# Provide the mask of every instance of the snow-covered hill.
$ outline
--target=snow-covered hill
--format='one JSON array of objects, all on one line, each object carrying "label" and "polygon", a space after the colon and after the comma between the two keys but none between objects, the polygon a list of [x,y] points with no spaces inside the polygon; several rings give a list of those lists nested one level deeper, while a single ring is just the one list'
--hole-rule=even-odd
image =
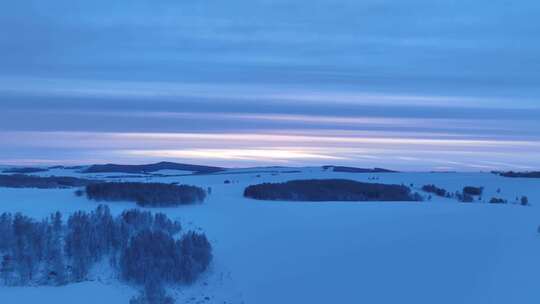
[{"label": "snow-covered hill", "polygon": [[[265,168],[233,169],[206,175],[177,174],[169,171],[157,175],[109,177],[113,180],[166,182],[196,185],[213,190],[204,204],[150,210],[163,212],[191,228],[204,230],[214,245],[215,260],[209,272],[193,286],[175,288],[177,303],[403,303],[505,303],[540,303],[540,292],[537,287],[537,278],[540,273],[540,237],[536,229],[540,223],[540,179],[506,178],[487,173],[345,173],[313,167],[308,168]],[[268,202],[245,199],[242,195],[245,186],[266,182],[277,182],[308,178],[346,178],[360,181],[412,185],[417,192],[424,184],[434,184],[453,192],[468,186],[481,186],[485,188],[482,200],[466,204],[450,199],[434,197],[432,201],[404,203],[361,202],[347,203]],[[133,288],[117,282],[103,279],[98,272],[95,281],[61,287],[0,287],[1,303],[74,303],[126,303],[135,292]],[[21,212],[39,219],[57,210],[69,213],[79,210],[93,210],[97,205],[83,197],[75,197],[73,189],[18,189],[0,188],[0,212]],[[35,174],[106,179],[113,174],[102,175],[84,174],[75,170],[55,169],[51,172],[40,172]],[[139,208],[133,203],[109,203],[112,212],[117,214],[128,208]],[[487,203],[492,196],[507,199],[511,204],[497,205]],[[528,196],[531,206],[512,204],[520,196]]]}]

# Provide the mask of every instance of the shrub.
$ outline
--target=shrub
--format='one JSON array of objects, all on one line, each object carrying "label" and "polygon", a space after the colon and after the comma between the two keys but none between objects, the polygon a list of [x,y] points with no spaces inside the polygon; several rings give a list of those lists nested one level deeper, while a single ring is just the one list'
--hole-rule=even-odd
[{"label": "shrub", "polygon": [[467,193],[463,193],[462,197],[461,195],[460,201],[465,203],[469,203],[474,201],[474,197],[471,195]]},{"label": "shrub", "polygon": [[144,290],[138,297],[134,297],[130,300],[129,304],[172,304],[175,302],[173,298],[167,295],[165,290],[162,285],[160,281],[154,279],[145,284]]},{"label": "shrub", "polygon": [[432,193],[438,196],[445,197],[449,194],[448,193],[445,189],[439,188],[436,186],[432,184],[428,185],[424,185],[422,188],[423,191],[430,193]]},{"label": "shrub", "polygon": [[492,204],[506,204],[507,202],[507,201],[501,198],[495,198],[495,197],[490,200],[491,205]]},{"label": "shrub", "polygon": [[413,201],[424,201],[425,199],[422,195],[417,192],[416,191],[413,195]]},{"label": "shrub", "polygon": [[329,179],[325,180],[297,180],[280,183],[267,183],[249,186],[245,189],[244,194],[245,197],[261,200],[277,200],[300,201],[416,201],[420,199],[419,195],[414,195],[408,187],[401,185],[391,185],[371,183],[366,183],[349,180],[339,179]]}]

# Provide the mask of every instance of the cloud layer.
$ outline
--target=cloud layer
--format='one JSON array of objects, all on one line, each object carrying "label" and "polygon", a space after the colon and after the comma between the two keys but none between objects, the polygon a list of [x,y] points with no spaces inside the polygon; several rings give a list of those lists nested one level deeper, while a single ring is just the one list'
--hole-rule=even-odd
[{"label": "cloud layer", "polygon": [[327,0],[301,1],[161,1],[135,0],[105,1],[59,0],[51,2],[24,0],[6,3],[0,13],[0,106],[3,116],[0,122],[0,163],[142,161],[164,158],[213,164],[247,165],[340,163],[351,165],[384,166],[414,170],[465,170],[540,167],[539,149],[540,43],[537,37],[539,2],[420,0],[403,2],[372,0],[363,1]]}]

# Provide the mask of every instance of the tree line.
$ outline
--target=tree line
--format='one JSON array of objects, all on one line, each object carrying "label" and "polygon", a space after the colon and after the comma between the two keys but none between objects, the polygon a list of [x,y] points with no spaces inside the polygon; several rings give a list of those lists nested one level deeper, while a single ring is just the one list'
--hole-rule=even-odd
[{"label": "tree line", "polygon": [[499,172],[500,175],[504,177],[519,178],[540,178],[540,171],[524,172],[519,172],[509,171],[507,172]]},{"label": "tree line", "polygon": [[[482,201],[482,196],[484,193],[484,187],[465,186],[461,192],[459,191],[452,193],[442,188],[436,186],[432,184],[424,185],[421,189],[426,192],[442,197],[450,198],[454,198],[461,202],[468,203],[474,202],[475,200]],[[520,205],[525,206],[529,205],[529,200],[527,196],[521,196],[521,198],[516,196],[515,203]],[[489,200],[489,203],[494,204],[506,204],[509,202],[505,199],[494,197]],[[497,189],[497,193],[501,193],[501,188]],[[428,201],[432,199],[431,194],[428,198]]]},{"label": "tree line", "polygon": [[49,188],[59,188],[82,187],[97,181],[91,180],[72,177],[59,177],[55,176],[45,177],[34,176],[22,174],[14,174],[12,175],[0,175],[0,187],[21,188],[40,188],[44,189]]}]

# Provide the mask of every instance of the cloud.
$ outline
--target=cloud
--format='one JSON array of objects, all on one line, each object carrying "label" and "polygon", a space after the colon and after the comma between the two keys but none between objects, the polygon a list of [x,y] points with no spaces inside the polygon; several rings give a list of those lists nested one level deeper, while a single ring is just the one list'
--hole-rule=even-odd
[{"label": "cloud", "polygon": [[215,133],[135,133],[71,132],[0,132],[0,146],[4,163],[31,163],[35,161],[36,150],[47,163],[53,162],[84,163],[90,160],[97,162],[134,162],[138,163],[165,159],[225,166],[268,165],[277,164],[300,165],[318,165],[329,162],[333,164],[389,167],[402,170],[430,170],[443,164],[462,170],[469,170],[481,168],[527,168],[540,165],[540,141],[533,141],[457,138],[442,138],[421,136],[417,134],[373,133],[346,132],[337,130],[333,132],[318,133],[305,131],[301,132]]},{"label": "cloud", "polygon": [[477,1],[473,4],[450,1],[434,1],[417,0],[400,3],[393,1],[282,1],[246,0],[228,3],[213,1],[153,1],[141,0],[103,1],[53,1],[23,0],[7,4],[0,14],[4,30],[0,40],[0,62],[4,67],[4,76],[23,75],[64,78],[82,78],[124,80],[165,80],[219,82],[245,82],[262,84],[286,82],[301,85],[350,85],[366,89],[398,92],[412,90],[429,95],[445,95],[455,92],[456,84],[462,95],[516,95],[529,98],[537,95],[538,64],[535,58],[540,49],[540,44],[535,38],[537,23],[527,21],[540,6],[536,1],[525,1],[510,7],[503,1]]},{"label": "cloud", "polygon": [[156,158],[191,159],[198,159],[201,161],[206,161],[225,160],[229,161],[282,162],[287,162],[297,160],[339,160],[343,160],[343,157],[334,156],[315,153],[300,149],[283,149],[276,148],[272,149],[196,149],[174,150],[135,150],[121,151],[118,153],[123,154]]},{"label": "cloud", "polygon": [[[318,160],[307,155],[334,157],[346,163],[388,163],[397,167],[440,167],[467,168],[483,166],[520,167],[536,164],[540,134],[538,99],[540,95],[540,42],[537,38],[539,1],[525,1],[510,6],[507,1],[464,1],[315,0],[311,1],[269,0],[212,1],[138,0],[105,1],[63,0],[51,1],[22,0],[6,3],[0,13],[0,109],[3,115],[0,125],[4,161],[72,159],[100,161],[113,158],[140,161],[144,155],[118,154],[114,151],[147,151],[141,147],[151,143],[152,155],[215,156],[217,151],[230,158],[260,159],[265,164],[280,160],[268,158],[268,151],[280,146],[283,157],[298,163],[311,163]],[[144,133],[151,137],[157,135],[182,136],[183,146],[177,146],[172,139],[145,138]],[[235,145],[213,138],[215,134],[233,141]],[[217,142],[207,147],[199,142],[204,139]],[[198,134],[201,139],[185,138],[188,134]],[[253,152],[249,155],[241,155],[239,149]],[[285,140],[284,133],[293,136],[291,141]],[[234,139],[248,134],[254,138]],[[265,135],[267,142],[254,139]],[[120,142],[112,134],[122,134]]]}]

